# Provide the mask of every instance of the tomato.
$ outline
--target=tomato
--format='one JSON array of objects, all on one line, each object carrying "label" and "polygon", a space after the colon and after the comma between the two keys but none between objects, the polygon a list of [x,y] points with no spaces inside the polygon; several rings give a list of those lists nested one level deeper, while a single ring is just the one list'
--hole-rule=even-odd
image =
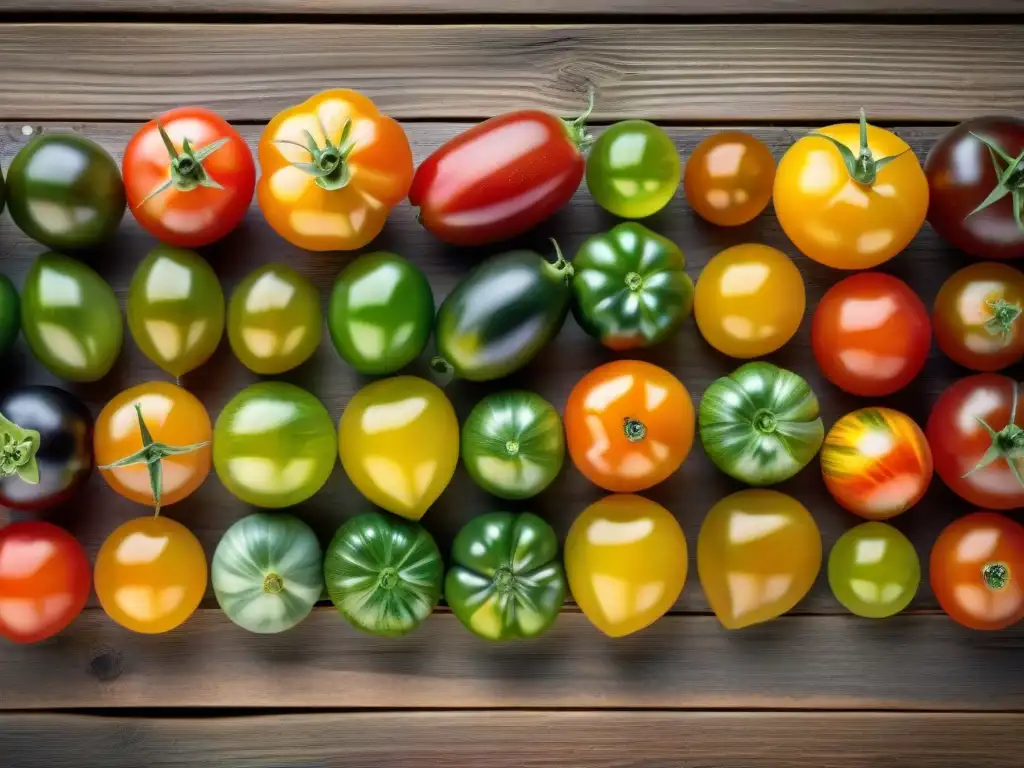
[{"label": "tomato", "polygon": [[890,525],[879,522],[866,522],[846,531],[833,547],[828,560],[828,578],[831,589],[837,600],[853,614],[869,618],[886,618],[904,610],[913,599],[919,587],[921,576],[920,562],[912,543],[901,533]]},{"label": "tomato", "polygon": [[564,413],[569,454],[576,468],[594,484],[617,493],[631,493],[649,488],[665,480],[678,469],[690,452],[694,438],[695,417],[691,398],[685,386],[668,371],[643,361],[619,360],[602,365],[585,375],[571,390]]},{"label": "tomato", "polygon": [[189,392],[168,382],[154,381],[127,389],[108,402],[97,419],[94,440],[94,453],[103,477],[111,488],[128,499],[159,509],[185,499],[202,485],[210,471],[212,438],[210,417],[201,402]]},{"label": "tomato", "polygon": [[1018,412],[1019,384],[1010,377],[990,373],[970,376],[959,380],[946,389],[933,407],[925,430],[934,460],[935,470],[952,491],[973,505],[989,509],[1007,510],[1024,507],[1024,413]]},{"label": "tomato", "polygon": [[969,120],[951,129],[932,148],[926,160],[925,169],[930,187],[929,223],[949,243],[975,257],[989,259],[1010,259],[1024,256],[1024,169],[1021,163],[1024,152],[1024,119],[1007,116],[986,116]]},{"label": "tomato", "polygon": [[697,559],[700,581],[713,612],[726,629],[737,629],[773,619],[792,609],[810,590],[820,569],[822,556],[820,532],[808,510],[794,498],[772,490],[750,489],[729,495],[714,505],[706,516],[699,533]]},{"label": "tomato", "polygon": [[768,354],[780,348],[795,334],[803,317],[806,301],[804,281],[792,260],[779,250],[760,244],[745,244],[728,248],[712,258],[701,273],[696,286],[694,301],[695,320],[704,339],[723,354],[738,358],[752,358]]},{"label": "tomato", "polygon": [[771,199],[776,167],[772,152],[762,141],[747,133],[736,131],[724,131],[708,136],[696,146],[686,163],[683,181],[685,195],[693,210],[704,219],[719,226],[737,226],[747,223],[762,213]]},{"label": "tomato", "polygon": [[931,344],[931,328],[927,308],[907,284],[891,275],[869,272],[850,276],[835,284],[821,299],[812,318],[811,339],[815,358],[821,370],[834,385],[852,394],[868,397],[889,395],[907,386],[924,367]]},{"label": "tomato", "polygon": [[90,594],[91,580],[90,564],[82,547],[72,535],[57,526],[44,522],[17,522],[0,529],[0,635],[16,643],[34,643],[55,635],[68,626],[82,611]]},{"label": "tomato", "polygon": [[237,358],[253,372],[266,375],[283,373],[296,367],[310,358],[319,346],[322,336],[323,319],[319,295],[315,286],[294,270],[282,264],[271,264],[255,269],[233,291],[228,307],[227,331],[230,345]]},{"label": "tomato", "polygon": [[256,173],[251,152],[242,136],[216,113],[201,107],[182,107],[168,112],[145,124],[126,145],[122,167],[129,208],[142,227],[164,243],[185,248],[196,248],[216,242],[235,229],[245,216],[253,197]]},{"label": "tomato", "polygon": [[913,420],[901,412],[886,408],[869,407],[847,414],[835,423],[826,437],[821,453],[822,472],[826,486],[840,505],[853,513],[872,520],[884,520],[903,513],[922,498],[932,480],[933,468],[932,454],[925,435]]},{"label": "tomato", "polygon": [[944,529],[933,546],[930,561],[931,586],[943,610],[958,623],[976,630],[997,630],[1011,626],[1024,618],[1024,526],[1002,515],[991,512],[981,511],[957,519]]},{"label": "tomato", "polygon": [[168,632],[185,622],[194,612],[202,600],[207,584],[207,561],[201,545],[194,535],[180,523],[162,516],[150,516],[130,520],[119,527],[103,542],[97,557],[94,576],[96,592],[103,609],[115,622],[132,631],[148,634]]},{"label": "tomato", "polygon": [[[12,348],[21,328],[21,314],[19,294],[12,281],[6,275],[0,274],[0,357],[6,355]],[[2,194],[0,194],[0,212],[2,212]]]},{"label": "tomato", "polygon": [[644,629],[665,614],[677,601],[685,584],[688,568],[687,542],[680,525],[669,511],[657,503],[636,495],[611,495],[587,507],[572,524],[565,543],[564,562],[571,593],[587,619],[609,637],[621,637]]},{"label": "tomato", "polygon": [[358,391],[345,408],[339,425],[338,448],[343,468],[356,488],[374,504],[394,514],[418,521],[447,486],[453,475],[459,458],[459,425],[452,405],[441,389],[426,380],[409,375],[375,381]]},{"label": "tomato", "polygon": [[586,131],[585,122],[593,107],[593,97],[585,114],[570,122],[540,110],[521,110],[494,117],[457,135],[432,152],[416,171],[409,194],[410,203],[419,208],[418,220],[431,232],[445,242],[460,245],[481,245],[508,239],[531,229],[566,205],[578,188],[584,173],[585,162],[583,150],[591,140]]},{"label": "tomato", "polygon": [[380,113],[368,98],[350,89],[327,90],[275,116],[266,127],[259,141],[258,156],[262,174],[257,186],[257,200],[268,223],[283,238],[299,248],[312,251],[353,250],[364,247],[382,231],[390,210],[408,195],[413,176],[413,157],[406,133],[396,121]]},{"label": "tomato", "polygon": [[944,282],[936,298],[932,317],[936,340],[941,350],[956,363],[976,371],[995,371],[1017,362],[1024,354],[1024,335],[1019,318],[1024,306],[1024,274],[1008,265],[992,262],[980,262],[968,266],[956,272]]},{"label": "tomato", "polygon": [[679,187],[679,153],[671,137],[661,128],[644,120],[624,120],[604,129],[591,148],[587,160],[587,188],[597,204],[609,212],[626,219],[642,219],[655,214],[670,203]]},{"label": "tomato", "polygon": [[828,126],[800,139],[789,148],[778,165],[773,194],[776,215],[784,231],[801,252],[820,263],[839,269],[868,269],[885,262],[903,250],[920,230],[928,209],[929,191],[924,172],[909,145],[892,132],[868,124],[862,109],[860,124],[847,123]]}]

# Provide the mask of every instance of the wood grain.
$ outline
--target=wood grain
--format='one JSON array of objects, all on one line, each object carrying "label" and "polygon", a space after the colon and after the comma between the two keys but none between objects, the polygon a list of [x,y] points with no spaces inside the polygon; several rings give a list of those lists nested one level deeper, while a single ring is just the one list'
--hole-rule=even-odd
[{"label": "wood grain", "polygon": [[476,118],[523,106],[544,107],[567,115],[580,112],[589,85],[598,89],[597,119],[632,117],[684,122],[851,119],[862,105],[875,120],[953,121],[993,111],[1024,112],[1024,25],[945,26],[837,25],[497,25],[491,26],[93,24],[0,24],[0,43],[6,71],[18,74],[0,81],[0,119],[139,120],[183,103],[202,103],[235,120],[260,121],[324,88],[346,86],[366,92],[388,113],[401,118]]}]

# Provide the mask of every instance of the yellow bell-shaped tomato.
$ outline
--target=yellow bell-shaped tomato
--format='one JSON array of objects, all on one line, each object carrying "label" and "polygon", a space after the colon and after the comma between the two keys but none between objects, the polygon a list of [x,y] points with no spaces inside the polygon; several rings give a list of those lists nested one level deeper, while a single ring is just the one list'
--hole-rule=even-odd
[{"label": "yellow bell-shaped tomato", "polygon": [[682,591],[687,575],[687,544],[681,527],[669,511],[657,503],[636,495],[611,495],[588,507],[573,523],[565,544],[565,567],[571,591],[582,611],[593,624],[608,636],[621,637],[645,628],[665,614],[674,604]]},{"label": "yellow bell-shaped tomato", "polygon": [[339,451],[342,464],[348,476],[359,491],[378,507],[412,520],[419,520],[448,485],[456,467],[459,455],[459,427],[454,409],[442,390],[426,380],[411,376],[400,376],[373,382],[359,391],[344,410],[339,427]]}]

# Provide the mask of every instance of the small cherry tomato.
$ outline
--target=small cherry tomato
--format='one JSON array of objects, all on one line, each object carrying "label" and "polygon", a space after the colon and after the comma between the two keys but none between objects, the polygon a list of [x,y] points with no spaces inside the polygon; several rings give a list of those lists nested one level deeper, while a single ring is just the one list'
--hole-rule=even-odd
[{"label": "small cherry tomato", "polygon": [[673,198],[680,182],[680,158],[672,138],[661,128],[645,120],[626,120],[612,125],[603,131],[590,149],[586,163],[586,182],[593,199],[604,209],[619,217],[633,219],[646,218],[663,209]]},{"label": "small cherry tomato", "polygon": [[570,457],[579,471],[598,486],[614,492],[627,493],[643,490],[663,481],[676,471],[690,452],[694,436],[695,414],[689,393],[680,381],[664,369],[642,361],[620,360],[600,366],[583,377],[571,391],[565,410],[565,424]]},{"label": "small cherry tomato", "polygon": [[771,151],[762,141],[747,133],[736,131],[726,131],[711,135],[699,143],[686,163],[683,182],[687,199],[694,211],[704,219],[719,226],[735,226],[747,223],[762,213],[771,199],[776,166]]},{"label": "small cherry tomato", "polygon": [[918,374],[925,364],[931,343],[931,328],[927,309],[911,288],[899,279],[882,273],[867,272],[847,277],[836,284],[822,297],[813,315],[811,331],[812,348],[820,369],[833,384],[852,394],[868,397],[876,397],[891,394],[907,386]]},{"label": "small cherry tomato", "polygon": [[832,548],[828,562],[828,578],[831,589],[837,600],[853,614],[868,618],[886,618],[904,610],[914,598],[920,585],[921,574],[920,561],[912,543],[900,532],[889,524],[878,522],[866,522],[846,531]]},{"label": "small cherry tomato", "polygon": [[932,549],[930,561],[931,586],[943,610],[958,623],[976,630],[996,630],[1011,626],[1024,618],[1024,526],[1002,515],[991,512],[981,511],[959,518],[944,529]]}]

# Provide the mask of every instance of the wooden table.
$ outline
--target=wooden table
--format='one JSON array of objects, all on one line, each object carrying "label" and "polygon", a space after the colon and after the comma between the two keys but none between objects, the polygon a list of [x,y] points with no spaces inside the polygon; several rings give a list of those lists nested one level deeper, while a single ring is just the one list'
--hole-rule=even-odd
[{"label": "wooden table", "polygon": [[[990,634],[965,631],[942,615],[926,580],[907,614],[878,623],[851,617],[833,600],[823,576],[792,614],[767,625],[728,634],[710,613],[692,567],[690,581],[672,613],[641,634],[615,641],[602,636],[570,605],[551,633],[535,642],[497,647],[475,639],[444,609],[406,639],[362,637],[325,605],[292,632],[268,637],[251,635],[229,623],[210,596],[189,623],[165,636],[132,635],[109,621],[95,603],[62,635],[31,648],[0,644],[0,767],[9,768],[208,766],[466,766],[644,766],[1021,766],[1024,752],[1024,626]],[[359,88],[405,123],[418,159],[473,121],[526,104],[570,115],[580,110],[588,85],[598,89],[597,123],[640,116],[668,125],[685,160],[696,142],[722,124],[749,126],[780,155],[808,127],[854,118],[863,104],[873,121],[895,127],[922,159],[946,125],[981,113],[1024,111],[1024,2],[1017,0],[576,0],[561,5],[545,0],[161,0],[0,0],[0,155],[4,167],[35,132],[72,129],[97,140],[117,156],[141,122],[172,106],[197,102],[221,111],[254,144],[269,116],[325,87]],[[681,195],[650,225],[681,243],[694,277],[714,253],[737,242],[762,241],[793,254],[808,284],[809,307],[841,276],[796,254],[771,212],[736,230],[717,229],[696,220]],[[350,255],[302,253],[275,236],[254,207],[241,229],[205,253],[229,290],[260,262],[287,261],[315,281],[323,295]],[[484,392],[513,384],[536,389],[560,407],[580,374],[611,357],[569,321],[555,344],[512,380],[489,386],[454,384],[449,389],[461,417]],[[439,300],[481,254],[446,248],[427,235],[404,204],[374,246],[407,255],[426,270]],[[712,467],[698,446],[678,474],[649,494],[676,513],[692,546],[712,502],[739,487]],[[92,556],[116,525],[142,512],[94,478],[82,498],[52,518],[78,536]],[[670,368],[698,398],[710,381],[736,366],[704,343],[691,320],[676,339],[639,356]],[[927,228],[885,270],[906,279],[929,304],[943,279],[968,261]],[[192,498],[166,511],[198,534],[208,554],[245,508],[212,479]],[[311,361],[283,377],[319,394],[336,418],[361,381],[325,343]],[[926,499],[895,524],[910,536],[924,562],[941,527],[970,509],[936,480]],[[551,235],[571,254],[586,236],[612,224],[582,189],[568,209],[518,243],[542,249]],[[444,549],[465,520],[497,507],[460,472],[425,521]],[[154,242],[127,216],[116,240],[89,257],[124,300],[130,274]],[[214,360],[184,381],[216,414],[232,395],[255,378],[233,358],[225,342]],[[326,489],[296,511],[324,538],[365,504],[338,467]],[[796,338],[770,359],[806,375],[822,399],[826,424],[863,403],[825,383],[812,362],[806,320]],[[564,534],[574,517],[601,493],[569,468],[551,489],[529,505]],[[857,520],[831,501],[814,466],[781,487],[809,506],[828,546]],[[923,421],[939,392],[963,372],[934,351],[923,374],[905,391],[882,401]],[[164,376],[127,341],[116,369],[99,384],[72,387],[95,411],[123,387]],[[39,247],[4,218],[0,222],[0,268],[20,285]],[[55,382],[20,342],[4,383]]]}]

